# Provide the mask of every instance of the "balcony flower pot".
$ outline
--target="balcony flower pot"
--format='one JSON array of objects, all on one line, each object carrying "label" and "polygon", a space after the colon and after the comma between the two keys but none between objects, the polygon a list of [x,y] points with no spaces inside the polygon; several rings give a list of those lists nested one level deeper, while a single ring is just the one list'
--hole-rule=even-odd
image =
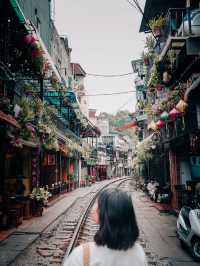
[{"label": "balcony flower pot", "polygon": [[33,210],[33,214],[35,217],[39,217],[42,216],[43,213],[43,209],[44,205],[43,200],[34,200],[33,207],[34,205]]}]

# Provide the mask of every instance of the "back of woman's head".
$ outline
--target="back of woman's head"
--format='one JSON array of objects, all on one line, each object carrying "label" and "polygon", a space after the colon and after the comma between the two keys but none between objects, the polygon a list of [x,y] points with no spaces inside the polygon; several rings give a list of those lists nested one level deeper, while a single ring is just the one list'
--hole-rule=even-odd
[{"label": "back of woman's head", "polygon": [[131,197],[126,193],[118,189],[111,190],[104,190],[100,195],[98,200],[98,204],[99,218],[100,227],[95,236],[94,239],[97,245],[105,245],[109,248],[117,250],[126,250],[132,247],[137,239],[139,235],[139,231],[134,211]]}]

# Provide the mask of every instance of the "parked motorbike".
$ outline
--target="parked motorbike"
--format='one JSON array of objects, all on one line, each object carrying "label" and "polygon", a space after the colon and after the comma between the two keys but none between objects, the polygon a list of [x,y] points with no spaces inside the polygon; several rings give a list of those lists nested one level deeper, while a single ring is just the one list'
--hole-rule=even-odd
[{"label": "parked motorbike", "polygon": [[188,246],[193,257],[196,261],[200,261],[200,202],[198,199],[198,202],[194,205],[197,205],[193,208],[189,207],[186,206],[182,207],[177,220],[177,235],[180,241],[182,246]]}]

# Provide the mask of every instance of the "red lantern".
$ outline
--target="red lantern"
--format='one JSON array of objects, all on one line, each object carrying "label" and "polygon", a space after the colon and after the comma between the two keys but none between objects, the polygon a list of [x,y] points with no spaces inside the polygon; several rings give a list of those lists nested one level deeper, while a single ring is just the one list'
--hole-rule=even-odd
[{"label": "red lantern", "polygon": [[156,123],[156,125],[157,129],[158,129],[162,128],[165,124],[166,123],[162,120],[158,120]]},{"label": "red lantern", "polygon": [[175,120],[177,117],[179,113],[174,107],[169,113],[170,118],[173,120]]}]

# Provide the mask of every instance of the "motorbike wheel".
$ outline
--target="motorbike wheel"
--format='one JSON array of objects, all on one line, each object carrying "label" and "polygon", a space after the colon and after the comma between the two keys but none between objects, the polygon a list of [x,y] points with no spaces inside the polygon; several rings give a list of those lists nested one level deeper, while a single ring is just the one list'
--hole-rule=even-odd
[{"label": "motorbike wheel", "polygon": [[199,262],[200,260],[200,239],[195,239],[192,244],[191,248],[191,252],[194,259],[194,260]]}]

